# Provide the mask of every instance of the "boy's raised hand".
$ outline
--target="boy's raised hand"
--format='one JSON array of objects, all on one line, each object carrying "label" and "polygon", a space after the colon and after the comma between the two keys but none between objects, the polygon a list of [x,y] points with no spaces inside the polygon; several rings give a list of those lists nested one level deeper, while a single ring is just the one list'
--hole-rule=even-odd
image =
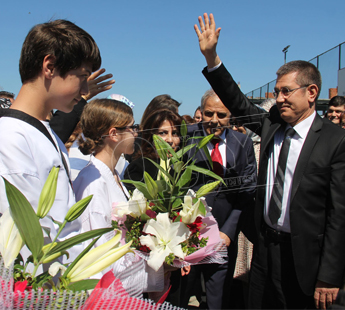
[{"label": "boy's raised hand", "polygon": [[89,100],[98,94],[107,90],[110,90],[115,82],[115,80],[114,79],[110,80],[113,76],[112,74],[107,74],[103,76],[101,76],[106,70],[103,68],[91,74],[88,80],[89,93],[86,95],[81,96],[87,101],[88,100]]},{"label": "boy's raised hand", "polygon": [[216,28],[214,17],[212,13],[208,17],[208,13],[204,13],[203,18],[204,16],[204,22],[201,16],[198,17],[200,29],[195,23],[194,28],[199,40],[199,44],[201,52],[205,57],[209,68],[213,68],[221,62],[216,52],[216,48],[221,28]]}]

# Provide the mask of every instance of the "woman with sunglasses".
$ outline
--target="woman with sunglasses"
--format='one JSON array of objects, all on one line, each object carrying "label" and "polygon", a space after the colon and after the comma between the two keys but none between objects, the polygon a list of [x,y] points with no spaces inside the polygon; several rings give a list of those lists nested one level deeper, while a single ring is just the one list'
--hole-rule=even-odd
[{"label": "woman with sunglasses", "polygon": [[[129,195],[127,189],[122,183],[120,178],[115,168],[118,161],[122,153],[127,154],[132,154],[134,150],[134,140],[137,135],[138,127],[134,122],[132,109],[124,103],[113,99],[95,99],[86,105],[81,117],[80,124],[83,133],[79,140],[79,148],[84,155],[92,153],[89,164],[81,170],[73,184],[77,201],[89,195],[93,195],[93,198],[81,217],[83,231],[87,231],[107,227],[111,227],[111,218],[112,204],[115,202],[120,202],[128,200]],[[102,236],[94,246],[98,246],[109,240],[115,235],[113,231]]]}]

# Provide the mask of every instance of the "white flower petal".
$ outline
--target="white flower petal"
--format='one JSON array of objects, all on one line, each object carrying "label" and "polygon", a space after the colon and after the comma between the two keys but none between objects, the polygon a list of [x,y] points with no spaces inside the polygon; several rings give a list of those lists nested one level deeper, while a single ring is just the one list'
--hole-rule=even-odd
[{"label": "white flower petal", "polygon": [[49,268],[48,271],[50,275],[54,277],[61,269],[61,274],[63,274],[66,270],[67,268],[65,266],[58,262],[54,262]]},{"label": "white flower petal", "polygon": [[15,260],[24,244],[19,231],[15,224],[10,212],[9,207],[3,214],[0,219],[0,251],[2,255],[4,262],[6,268]]}]

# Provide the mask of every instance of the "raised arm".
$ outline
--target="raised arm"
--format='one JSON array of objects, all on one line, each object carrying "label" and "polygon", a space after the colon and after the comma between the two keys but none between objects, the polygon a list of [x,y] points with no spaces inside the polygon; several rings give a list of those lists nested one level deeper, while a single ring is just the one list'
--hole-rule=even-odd
[{"label": "raised arm", "polygon": [[203,14],[204,20],[200,15],[198,18],[200,27],[200,31],[195,23],[194,28],[199,40],[199,44],[201,52],[204,56],[206,60],[209,69],[213,68],[220,64],[220,59],[216,52],[216,48],[221,29],[222,28],[216,28],[214,17],[212,13],[208,16],[207,12]]}]

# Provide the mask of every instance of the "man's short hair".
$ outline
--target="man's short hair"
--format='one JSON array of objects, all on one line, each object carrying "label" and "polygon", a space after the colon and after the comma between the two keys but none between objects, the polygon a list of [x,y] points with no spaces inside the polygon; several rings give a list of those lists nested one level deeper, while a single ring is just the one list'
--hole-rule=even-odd
[{"label": "man's short hair", "polygon": [[341,96],[335,96],[331,98],[328,104],[328,107],[332,106],[337,107],[341,106],[345,106],[345,97]]},{"label": "man's short hair", "polygon": [[55,20],[36,25],[31,29],[26,37],[22,47],[19,66],[22,83],[35,80],[42,69],[43,60],[47,55],[51,55],[55,57],[55,66],[59,71],[60,76],[64,77],[68,71],[79,68],[84,63],[90,64],[93,72],[101,67],[101,59],[100,52],[97,45],[91,36],[85,31],[71,22],[66,20]]},{"label": "man's short hair", "polygon": [[297,72],[298,74],[296,78],[296,82],[300,87],[305,86],[313,84],[316,84],[318,88],[318,92],[317,96],[315,100],[316,101],[320,93],[322,81],[320,73],[316,66],[311,63],[306,61],[299,60],[297,61],[292,61],[287,63],[280,67],[276,73],[278,79],[284,75],[294,72]]},{"label": "man's short hair", "polygon": [[6,91],[0,91],[0,98],[9,98],[14,99],[15,96],[14,93],[13,93]]},{"label": "man's short hair", "polygon": [[207,90],[204,94],[201,99],[201,103],[200,108],[201,112],[203,112],[204,108],[206,102],[210,97],[217,96],[217,95],[214,91],[213,89],[208,89],[210,90]]}]

